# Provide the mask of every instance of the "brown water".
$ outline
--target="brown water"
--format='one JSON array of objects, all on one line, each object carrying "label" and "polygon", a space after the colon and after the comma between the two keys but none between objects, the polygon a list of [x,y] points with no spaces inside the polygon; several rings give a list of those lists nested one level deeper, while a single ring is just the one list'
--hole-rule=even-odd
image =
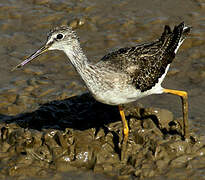
[{"label": "brown water", "polygon": [[[46,34],[53,26],[65,24],[70,25],[75,29],[81,40],[82,47],[88,57],[92,61],[98,61],[102,56],[111,51],[121,47],[132,46],[138,43],[150,41],[159,37],[163,30],[163,26],[166,24],[173,26],[183,21],[187,24],[193,27],[192,33],[180,49],[163,84],[164,87],[187,91],[189,95],[189,116],[190,128],[199,138],[203,143],[205,135],[205,122],[204,118],[205,112],[205,13],[205,3],[201,0],[186,0],[174,1],[170,0],[164,1],[156,0],[138,1],[126,0],[122,1],[118,0],[114,1],[105,0],[101,1],[87,0],[72,1],[36,0],[31,1],[21,0],[0,0],[0,58],[1,62],[0,67],[0,119],[2,120],[1,129],[2,134],[5,128],[10,132],[0,142],[7,141],[8,145],[2,144],[2,152],[8,151],[14,147],[13,151],[17,153],[9,154],[0,156],[0,172],[2,178],[9,176],[21,177],[28,176],[24,171],[12,174],[10,169],[13,168],[12,172],[16,172],[14,164],[23,163],[25,162],[16,157],[20,151],[16,150],[15,141],[17,144],[22,141],[17,138],[11,142],[7,138],[12,137],[12,132],[18,132],[22,137],[26,128],[34,129],[37,134],[45,134],[54,129],[58,129],[60,134],[67,127],[71,128],[75,126],[66,121],[48,124],[39,122],[34,116],[19,116],[19,114],[30,112],[36,112],[40,120],[43,116],[36,111],[42,104],[56,100],[62,100],[85,92],[86,90],[80,78],[68,61],[67,57],[61,52],[56,51],[45,54],[23,68],[14,72],[9,71],[22,60],[25,56],[29,55],[46,42]],[[182,117],[180,98],[169,95],[158,95],[147,97],[139,101],[143,106],[167,109],[173,113],[176,119]],[[94,168],[83,168],[86,169],[95,169],[94,172],[100,172],[99,179],[103,179],[105,173],[117,177],[120,173],[125,178],[135,177],[143,179],[152,176],[141,171],[137,174],[138,166],[134,166],[132,163],[132,169],[130,164],[125,167],[124,174],[117,172],[108,173],[111,165],[97,170]],[[38,177],[48,178],[50,172],[55,171],[55,176],[61,178],[68,175],[60,174],[62,165],[50,167],[44,160],[43,166],[35,165],[40,167],[47,166],[44,174],[41,168],[39,168],[43,175]],[[173,179],[172,173],[181,176],[187,173],[186,168],[180,167],[176,173],[173,169],[166,173],[155,170],[153,176],[163,179],[165,174],[168,178]],[[205,179],[204,168],[204,153],[196,164],[202,164],[200,167],[192,168],[191,173],[197,175],[192,178]],[[36,173],[31,165],[26,166],[31,173],[32,177],[36,178]],[[64,113],[69,113],[61,106],[56,109],[51,109],[57,112]],[[88,128],[77,127],[77,130],[85,130],[87,134],[91,126],[82,125]],[[82,179],[82,175],[77,175],[73,172],[69,175],[74,178]],[[95,179],[96,177],[90,172],[87,174],[83,172],[78,172]],[[101,128],[105,123],[109,124],[106,119],[98,128]],[[115,152],[110,152],[115,157],[118,151],[115,147]],[[73,169],[65,168],[63,172],[70,174],[66,171]],[[87,112],[86,105],[81,108]],[[29,133],[35,134],[32,129]],[[117,169],[122,171],[122,166]],[[56,113],[56,119],[60,114]],[[8,125],[4,124],[5,122],[9,121]],[[121,123],[117,118],[115,121]],[[48,117],[48,121],[53,118]],[[32,118],[36,120],[30,122]],[[76,166],[72,171],[76,171]],[[80,110],[75,113],[78,115]]]}]

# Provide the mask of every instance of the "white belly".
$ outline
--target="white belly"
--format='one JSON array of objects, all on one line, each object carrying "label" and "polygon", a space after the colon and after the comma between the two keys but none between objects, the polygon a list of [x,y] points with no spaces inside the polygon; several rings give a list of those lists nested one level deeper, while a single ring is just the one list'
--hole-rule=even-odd
[{"label": "white belly", "polygon": [[127,88],[122,90],[118,89],[115,89],[109,90],[103,93],[99,94],[96,97],[95,95],[96,100],[97,100],[103,103],[111,105],[115,105],[124,104],[135,101],[143,97],[153,94],[159,94],[163,93],[163,88],[160,86],[156,86],[153,88],[145,92],[141,92],[140,90],[135,90],[137,89],[132,86],[131,86]]},{"label": "white belly", "polygon": [[165,77],[170,65],[168,65],[165,72],[161,78],[159,78],[159,80],[157,84],[151,89],[144,92],[142,92],[139,90],[138,90],[133,86],[132,85],[124,87],[124,88],[116,86],[115,88],[111,89],[108,90],[98,94],[97,95],[93,94],[96,99],[97,100],[103,103],[111,105],[115,105],[124,104],[135,101],[146,96],[153,94],[159,94],[163,93],[163,89],[161,86],[161,84],[163,80]]}]

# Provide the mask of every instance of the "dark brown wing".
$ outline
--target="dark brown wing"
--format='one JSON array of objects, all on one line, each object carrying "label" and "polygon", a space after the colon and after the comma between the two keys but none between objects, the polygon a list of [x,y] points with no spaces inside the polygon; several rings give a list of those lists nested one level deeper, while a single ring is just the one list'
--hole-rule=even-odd
[{"label": "dark brown wing", "polygon": [[172,32],[169,26],[165,26],[164,31],[160,39],[151,43],[139,45],[135,47],[127,48],[122,48],[117,51],[110,53],[102,58],[102,64],[109,64],[105,66],[111,69],[116,70],[129,74],[132,79],[132,83],[136,88],[141,90],[142,92],[150,89],[157,83],[159,79],[165,72],[166,68],[173,60],[175,56],[175,52],[174,52],[177,47],[181,37],[182,33],[183,33],[184,23],[179,24],[181,25],[176,26]]},{"label": "dark brown wing", "polygon": [[[174,28],[173,33],[171,30],[169,26],[165,26],[164,31],[160,39],[158,40],[161,42],[158,51],[154,52],[151,56],[147,56],[146,54],[142,54],[145,56],[139,60],[141,63],[141,71],[138,73],[134,75],[134,78],[133,83],[135,84],[136,88],[142,90],[140,91],[145,91],[151,89],[158,81],[160,77],[164,74],[167,67],[173,60],[175,56],[175,51],[181,41],[181,36],[185,34],[183,33],[184,27],[184,23],[182,23],[180,24]],[[150,51],[152,51],[151,48]]]},{"label": "dark brown wing", "polygon": [[109,68],[109,70],[112,70],[126,73],[130,75],[141,69],[141,67],[140,69],[142,63],[140,59],[141,59],[140,55],[150,53],[148,54],[152,54],[150,50],[152,47],[154,52],[154,45],[158,45],[158,41],[155,42],[148,43],[146,44],[142,44],[134,47],[130,47],[122,48],[116,51],[110,53],[104,56],[98,64]]}]

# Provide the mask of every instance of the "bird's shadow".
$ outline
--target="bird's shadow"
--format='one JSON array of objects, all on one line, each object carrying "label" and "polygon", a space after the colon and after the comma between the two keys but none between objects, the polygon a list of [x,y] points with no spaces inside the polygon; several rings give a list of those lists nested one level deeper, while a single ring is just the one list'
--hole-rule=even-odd
[{"label": "bird's shadow", "polygon": [[52,129],[65,130],[65,128],[72,128],[78,130],[83,130],[91,128],[95,128],[98,129],[109,123],[119,121],[121,120],[117,106],[111,106],[100,103],[95,100],[89,93],[86,93],[81,95],[72,97],[62,100],[56,100],[42,105],[36,110],[32,112],[19,114],[15,116],[9,116],[0,114],[0,122],[11,123],[17,123],[20,127],[24,128],[28,128],[37,130],[46,129]]}]

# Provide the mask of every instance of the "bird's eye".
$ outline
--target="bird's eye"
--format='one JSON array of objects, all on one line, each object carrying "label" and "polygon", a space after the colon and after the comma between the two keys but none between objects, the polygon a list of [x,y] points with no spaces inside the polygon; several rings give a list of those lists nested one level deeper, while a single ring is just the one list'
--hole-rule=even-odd
[{"label": "bird's eye", "polygon": [[59,34],[55,37],[58,39],[62,39],[63,37],[63,35],[61,34]]}]

